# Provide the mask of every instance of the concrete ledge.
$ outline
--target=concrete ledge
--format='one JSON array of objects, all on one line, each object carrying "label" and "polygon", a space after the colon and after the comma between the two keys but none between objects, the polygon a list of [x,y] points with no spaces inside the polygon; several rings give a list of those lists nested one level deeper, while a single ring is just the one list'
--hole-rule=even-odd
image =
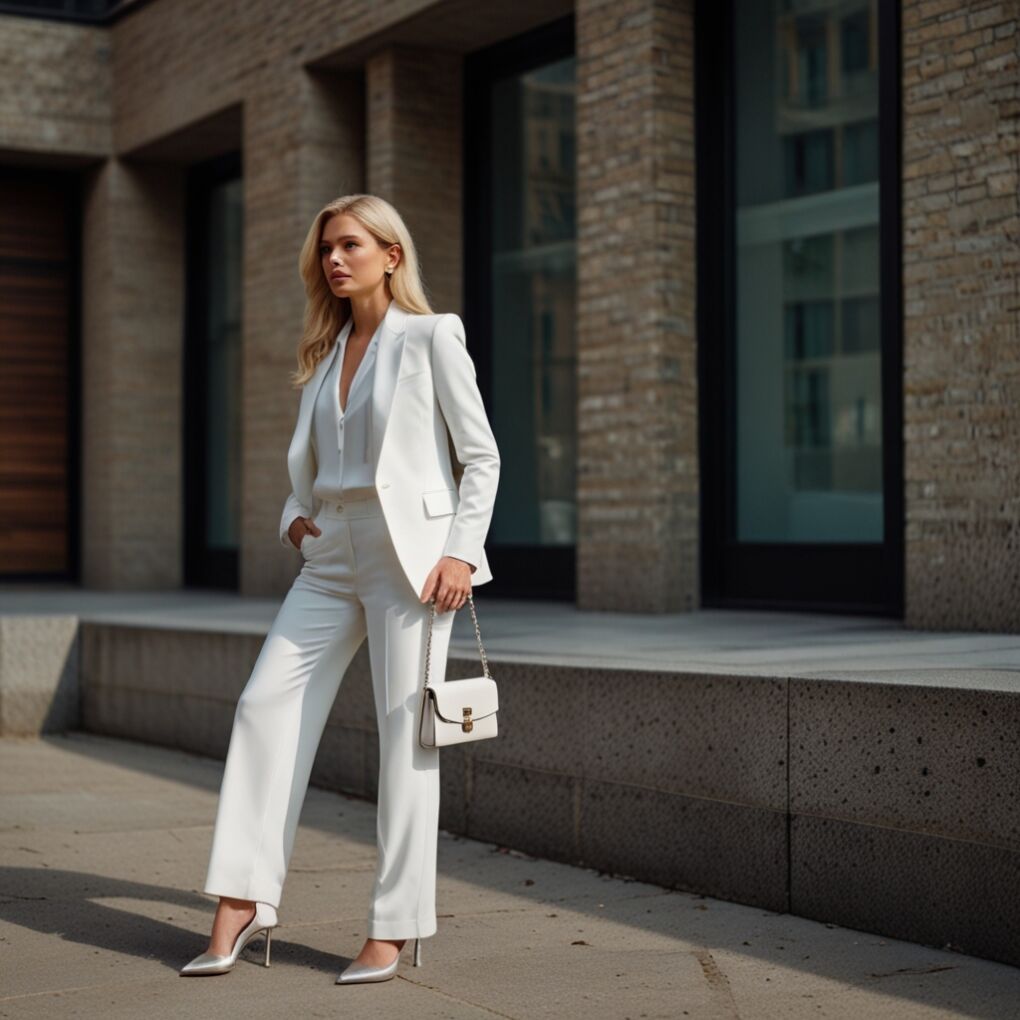
[{"label": "concrete ledge", "polygon": [[[941,946],[949,943],[965,952],[1020,966],[1020,811],[1016,791],[1020,692],[755,676],[728,676],[503,663],[492,665],[501,689],[500,737],[443,752],[441,822],[444,829],[554,860],[588,866],[665,886]],[[81,636],[84,727],[89,730],[224,757],[237,698],[262,647],[259,635],[84,623]],[[375,799],[379,758],[366,643],[356,655],[331,712],[311,777],[314,785]],[[447,679],[476,674],[478,662],[450,653]]]},{"label": "concrete ledge", "polygon": [[[217,633],[207,630],[178,630],[86,622],[81,624],[82,728],[91,732],[130,738],[225,759],[237,701],[252,670],[264,640],[263,634]],[[358,651],[343,680],[316,757],[310,782],[324,787],[374,798],[377,790],[378,750],[367,641]]]},{"label": "concrete ledge", "polygon": [[76,617],[64,615],[0,615],[0,736],[24,736],[63,731],[79,725],[78,624]]},{"label": "concrete ledge", "polygon": [[1020,850],[1020,686],[1014,692],[792,679],[790,683],[790,803],[792,815],[819,817]]},{"label": "concrete ledge", "polygon": [[790,910],[799,915],[881,933],[1020,965],[1020,688],[1013,692],[793,679],[790,686]]},{"label": "concrete ledge", "polygon": [[791,913],[805,917],[957,951],[1018,966],[1020,962],[1020,854],[1016,847],[996,846],[828,818],[793,816],[791,820]]},{"label": "concrete ledge", "polygon": [[[1020,676],[1012,668],[1012,637],[980,636],[966,649],[958,636],[912,635],[910,641],[931,643],[897,663],[850,673],[847,656],[801,630],[784,638],[800,676],[784,669],[776,648],[758,651],[756,672],[654,668],[648,663],[549,662],[553,649],[543,648],[544,661],[520,661],[505,635],[523,634],[523,618],[488,608],[482,627],[493,673],[501,686],[500,737],[443,751],[441,821],[443,829],[534,854],[684,890],[935,945],[1020,966],[1020,743]],[[69,663],[80,661],[81,727],[223,759],[238,697],[258,656],[272,612],[263,623],[235,616],[219,631],[207,615],[203,627],[148,612],[144,621],[92,616],[75,627],[22,620],[14,631],[0,630],[0,663],[31,645],[54,690],[76,675]],[[377,789],[378,749],[367,643],[356,654],[327,722],[311,778],[313,785],[375,799]],[[478,674],[470,619],[457,620],[446,679]],[[733,657],[754,658],[753,641],[728,637]],[[976,660],[969,670],[950,660],[945,643]],[[808,676],[809,658],[830,660],[824,676]],[[933,674],[930,664],[941,644],[943,665]],[[839,658],[843,676],[830,672]]]}]

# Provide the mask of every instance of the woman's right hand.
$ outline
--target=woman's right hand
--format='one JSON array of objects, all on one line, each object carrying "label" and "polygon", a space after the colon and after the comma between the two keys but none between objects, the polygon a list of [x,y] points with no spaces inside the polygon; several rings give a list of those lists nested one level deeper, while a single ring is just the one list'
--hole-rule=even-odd
[{"label": "woman's right hand", "polygon": [[308,534],[316,536],[321,535],[321,530],[314,522],[313,518],[298,516],[290,524],[288,530],[288,536],[292,544],[300,551],[302,539]]}]

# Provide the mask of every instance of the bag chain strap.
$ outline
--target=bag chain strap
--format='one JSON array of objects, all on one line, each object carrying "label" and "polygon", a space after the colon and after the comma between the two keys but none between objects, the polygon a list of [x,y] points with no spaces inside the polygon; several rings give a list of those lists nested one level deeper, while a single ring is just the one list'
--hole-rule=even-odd
[{"label": "bag chain strap", "polygon": [[[481,640],[479,627],[473,599],[473,595],[470,591],[467,596],[473,621],[484,674],[487,678],[491,678],[485,653]],[[432,634],[432,626],[435,614],[435,596],[430,601],[430,612],[425,663],[425,687],[429,687],[429,675]]]}]

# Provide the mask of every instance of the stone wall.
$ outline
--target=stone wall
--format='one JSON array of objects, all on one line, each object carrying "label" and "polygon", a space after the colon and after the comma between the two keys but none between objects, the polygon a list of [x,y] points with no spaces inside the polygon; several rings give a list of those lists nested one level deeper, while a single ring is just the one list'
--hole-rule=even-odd
[{"label": "stone wall", "polygon": [[906,621],[912,628],[1020,631],[1020,355],[1018,281],[1020,261],[1020,218],[1018,214],[1018,119],[1020,112],[1017,4],[971,0],[905,0],[902,11],[903,103],[903,238]]},{"label": "stone wall", "polygon": [[577,86],[578,336],[578,606],[584,608],[646,612],[691,610],[699,604],[699,494],[696,310],[693,1],[581,0],[576,6]]},{"label": "stone wall", "polygon": [[0,14],[0,50],[3,56],[0,80],[0,156],[4,162],[47,164],[64,163],[84,163],[105,157],[112,151],[113,110],[112,40],[108,29]]}]

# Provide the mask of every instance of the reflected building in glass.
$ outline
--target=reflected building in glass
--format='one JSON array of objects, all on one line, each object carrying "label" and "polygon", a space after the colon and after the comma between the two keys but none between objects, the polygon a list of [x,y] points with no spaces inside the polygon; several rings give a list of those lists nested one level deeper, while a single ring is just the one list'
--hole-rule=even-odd
[{"label": "reflected building in glass", "polygon": [[576,541],[576,346],[575,94],[575,58],[567,57],[491,82],[492,199],[490,208],[493,227],[491,262],[494,427],[499,435],[506,498],[499,503],[491,530],[493,542],[536,547],[573,545]]},{"label": "reflected building in glass", "polygon": [[737,344],[737,540],[756,542],[882,542],[883,518],[880,279],[879,275],[878,52],[876,9],[867,3],[768,4],[747,0],[738,4],[735,37],[736,120],[735,173]]}]

